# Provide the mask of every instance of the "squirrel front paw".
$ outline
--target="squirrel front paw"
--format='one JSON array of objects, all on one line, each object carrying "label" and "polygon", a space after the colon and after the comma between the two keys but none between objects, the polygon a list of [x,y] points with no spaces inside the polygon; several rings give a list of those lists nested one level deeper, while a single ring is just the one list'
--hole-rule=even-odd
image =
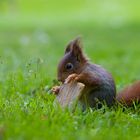
[{"label": "squirrel front paw", "polygon": [[73,81],[77,81],[79,78],[78,74],[72,74],[68,76],[64,83],[66,84],[72,82]]},{"label": "squirrel front paw", "polygon": [[55,87],[52,87],[51,91],[53,92],[51,93],[58,94],[60,90],[60,86],[54,86]]}]

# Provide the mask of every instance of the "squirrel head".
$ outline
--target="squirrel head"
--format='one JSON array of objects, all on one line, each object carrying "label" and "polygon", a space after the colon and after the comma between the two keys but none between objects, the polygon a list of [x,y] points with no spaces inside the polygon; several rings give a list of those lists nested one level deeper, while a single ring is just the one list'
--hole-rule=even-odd
[{"label": "squirrel head", "polygon": [[57,72],[58,80],[62,82],[64,82],[67,77],[71,74],[75,73],[79,74],[81,72],[84,65],[88,61],[86,57],[84,56],[81,46],[80,38],[75,38],[77,39],[72,40],[67,46],[65,50],[65,52],[64,56],[59,63]]}]

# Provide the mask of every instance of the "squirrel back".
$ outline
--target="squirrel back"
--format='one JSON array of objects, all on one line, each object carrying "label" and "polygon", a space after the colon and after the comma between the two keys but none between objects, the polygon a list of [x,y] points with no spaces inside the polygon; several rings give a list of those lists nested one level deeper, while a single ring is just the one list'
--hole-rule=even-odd
[{"label": "squirrel back", "polygon": [[81,39],[77,38],[76,39],[72,41],[67,45],[64,56],[59,63],[57,72],[58,74],[58,80],[64,83],[65,81],[70,82],[71,80],[75,80],[78,82],[84,83],[85,84],[85,88],[83,92],[81,99],[80,97],[80,101],[85,109],[87,106],[94,107],[100,105],[100,102],[105,102],[107,106],[111,106],[115,103],[116,99],[119,102],[124,103],[127,105],[131,105],[133,101],[138,100],[140,100],[140,81],[137,82],[132,85],[127,87],[118,94],[116,98],[116,88],[115,83],[112,76],[105,69],[98,65],[90,63],[89,59],[85,56],[82,50],[80,40]]}]

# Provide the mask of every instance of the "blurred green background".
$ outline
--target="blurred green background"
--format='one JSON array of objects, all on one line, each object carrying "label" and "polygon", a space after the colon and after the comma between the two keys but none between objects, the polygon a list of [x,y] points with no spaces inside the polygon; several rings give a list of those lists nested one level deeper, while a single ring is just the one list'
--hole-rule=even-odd
[{"label": "blurred green background", "polygon": [[52,79],[55,78],[56,68],[58,61],[63,54],[64,48],[68,42],[77,36],[82,35],[84,47],[90,58],[97,63],[103,65],[113,73],[116,80],[121,76],[127,76],[125,71],[133,67],[133,72],[129,72],[130,78],[133,73],[138,74],[135,70],[135,66],[137,70],[140,66],[137,65],[139,49],[140,27],[140,12],[139,8],[140,2],[137,0],[132,1],[124,0],[76,0],[78,1],[70,0],[62,0],[58,1],[54,0],[8,0],[0,0],[0,52],[1,58],[8,63],[4,71],[23,68],[25,67],[25,63],[31,59],[40,58],[44,60],[46,68],[46,74],[48,73]]},{"label": "blurred green background", "polygon": [[[119,110],[117,111],[107,111],[104,115],[101,111],[89,112],[85,115],[75,114],[72,116],[67,112],[63,113],[53,107],[53,98],[45,92],[43,87],[50,88],[56,78],[56,73],[57,65],[63,54],[66,46],[69,41],[80,35],[82,38],[83,46],[86,53],[90,58],[92,62],[99,64],[106,68],[113,76],[116,82],[118,90],[128,83],[140,78],[139,72],[140,68],[140,1],[138,0],[68,0],[0,0],[0,112],[0,138],[13,139],[39,139],[41,135],[43,139],[49,138],[56,139],[79,139],[104,139],[106,138],[127,139],[139,136],[139,126],[137,113],[133,114],[129,109],[125,112]],[[54,130],[58,134],[54,136]]]}]

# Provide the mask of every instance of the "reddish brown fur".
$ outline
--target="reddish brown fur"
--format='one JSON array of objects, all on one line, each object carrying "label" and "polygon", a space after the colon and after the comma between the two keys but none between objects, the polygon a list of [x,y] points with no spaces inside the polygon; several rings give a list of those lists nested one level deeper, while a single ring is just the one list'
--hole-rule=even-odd
[{"label": "reddish brown fur", "polygon": [[[114,99],[116,95],[116,89],[114,81],[112,77],[105,69],[98,65],[90,63],[87,58],[84,54],[82,50],[81,45],[79,38],[76,38],[67,45],[65,52],[65,54],[59,63],[57,72],[58,78],[59,81],[67,83],[71,81],[72,80],[74,80],[85,84],[84,94],[81,98],[80,100],[83,107],[84,108],[89,105],[91,107],[95,107],[97,103],[97,98],[100,102],[104,102],[105,101],[108,106],[112,106],[114,103]],[[70,68],[66,66],[68,66],[69,63]],[[54,91],[57,91],[57,89],[54,89]]]},{"label": "reddish brown fur", "polygon": [[[78,82],[82,82],[81,81],[85,84],[90,86],[91,85],[92,87],[93,83],[95,87],[99,85],[100,83],[99,79],[95,76],[97,75],[95,75],[94,79],[91,77],[90,73],[81,73],[83,74],[79,74],[77,80]],[[86,76],[86,80],[85,78]]]},{"label": "reddish brown fur", "polygon": [[133,101],[140,101],[140,81],[138,81],[129,86],[125,88],[120,92],[118,93],[116,99],[120,102],[129,106],[133,104]]},{"label": "reddish brown fur", "polygon": [[[72,41],[68,44],[66,48],[64,57],[63,57],[58,66],[58,80],[62,82],[65,82],[65,80],[70,81],[73,79],[77,80],[76,81],[84,83],[86,85],[85,90],[86,95],[87,99],[90,104],[91,107],[95,106],[95,102],[97,102],[93,99],[97,98],[102,101],[104,101],[105,100],[108,106],[112,106],[114,104],[114,100],[116,95],[116,87],[113,79],[111,75],[103,68],[95,64],[89,63],[88,59],[85,56],[82,50],[79,38],[76,38],[76,39]],[[140,81],[138,81],[133,84],[127,87],[118,94],[117,95],[116,99],[117,101],[127,105],[132,105],[133,101],[140,101]],[[66,67],[68,63],[72,64],[73,68],[69,70]],[[58,92],[58,86],[53,89],[54,92]],[[86,104],[86,103],[87,102],[83,103]]]}]

